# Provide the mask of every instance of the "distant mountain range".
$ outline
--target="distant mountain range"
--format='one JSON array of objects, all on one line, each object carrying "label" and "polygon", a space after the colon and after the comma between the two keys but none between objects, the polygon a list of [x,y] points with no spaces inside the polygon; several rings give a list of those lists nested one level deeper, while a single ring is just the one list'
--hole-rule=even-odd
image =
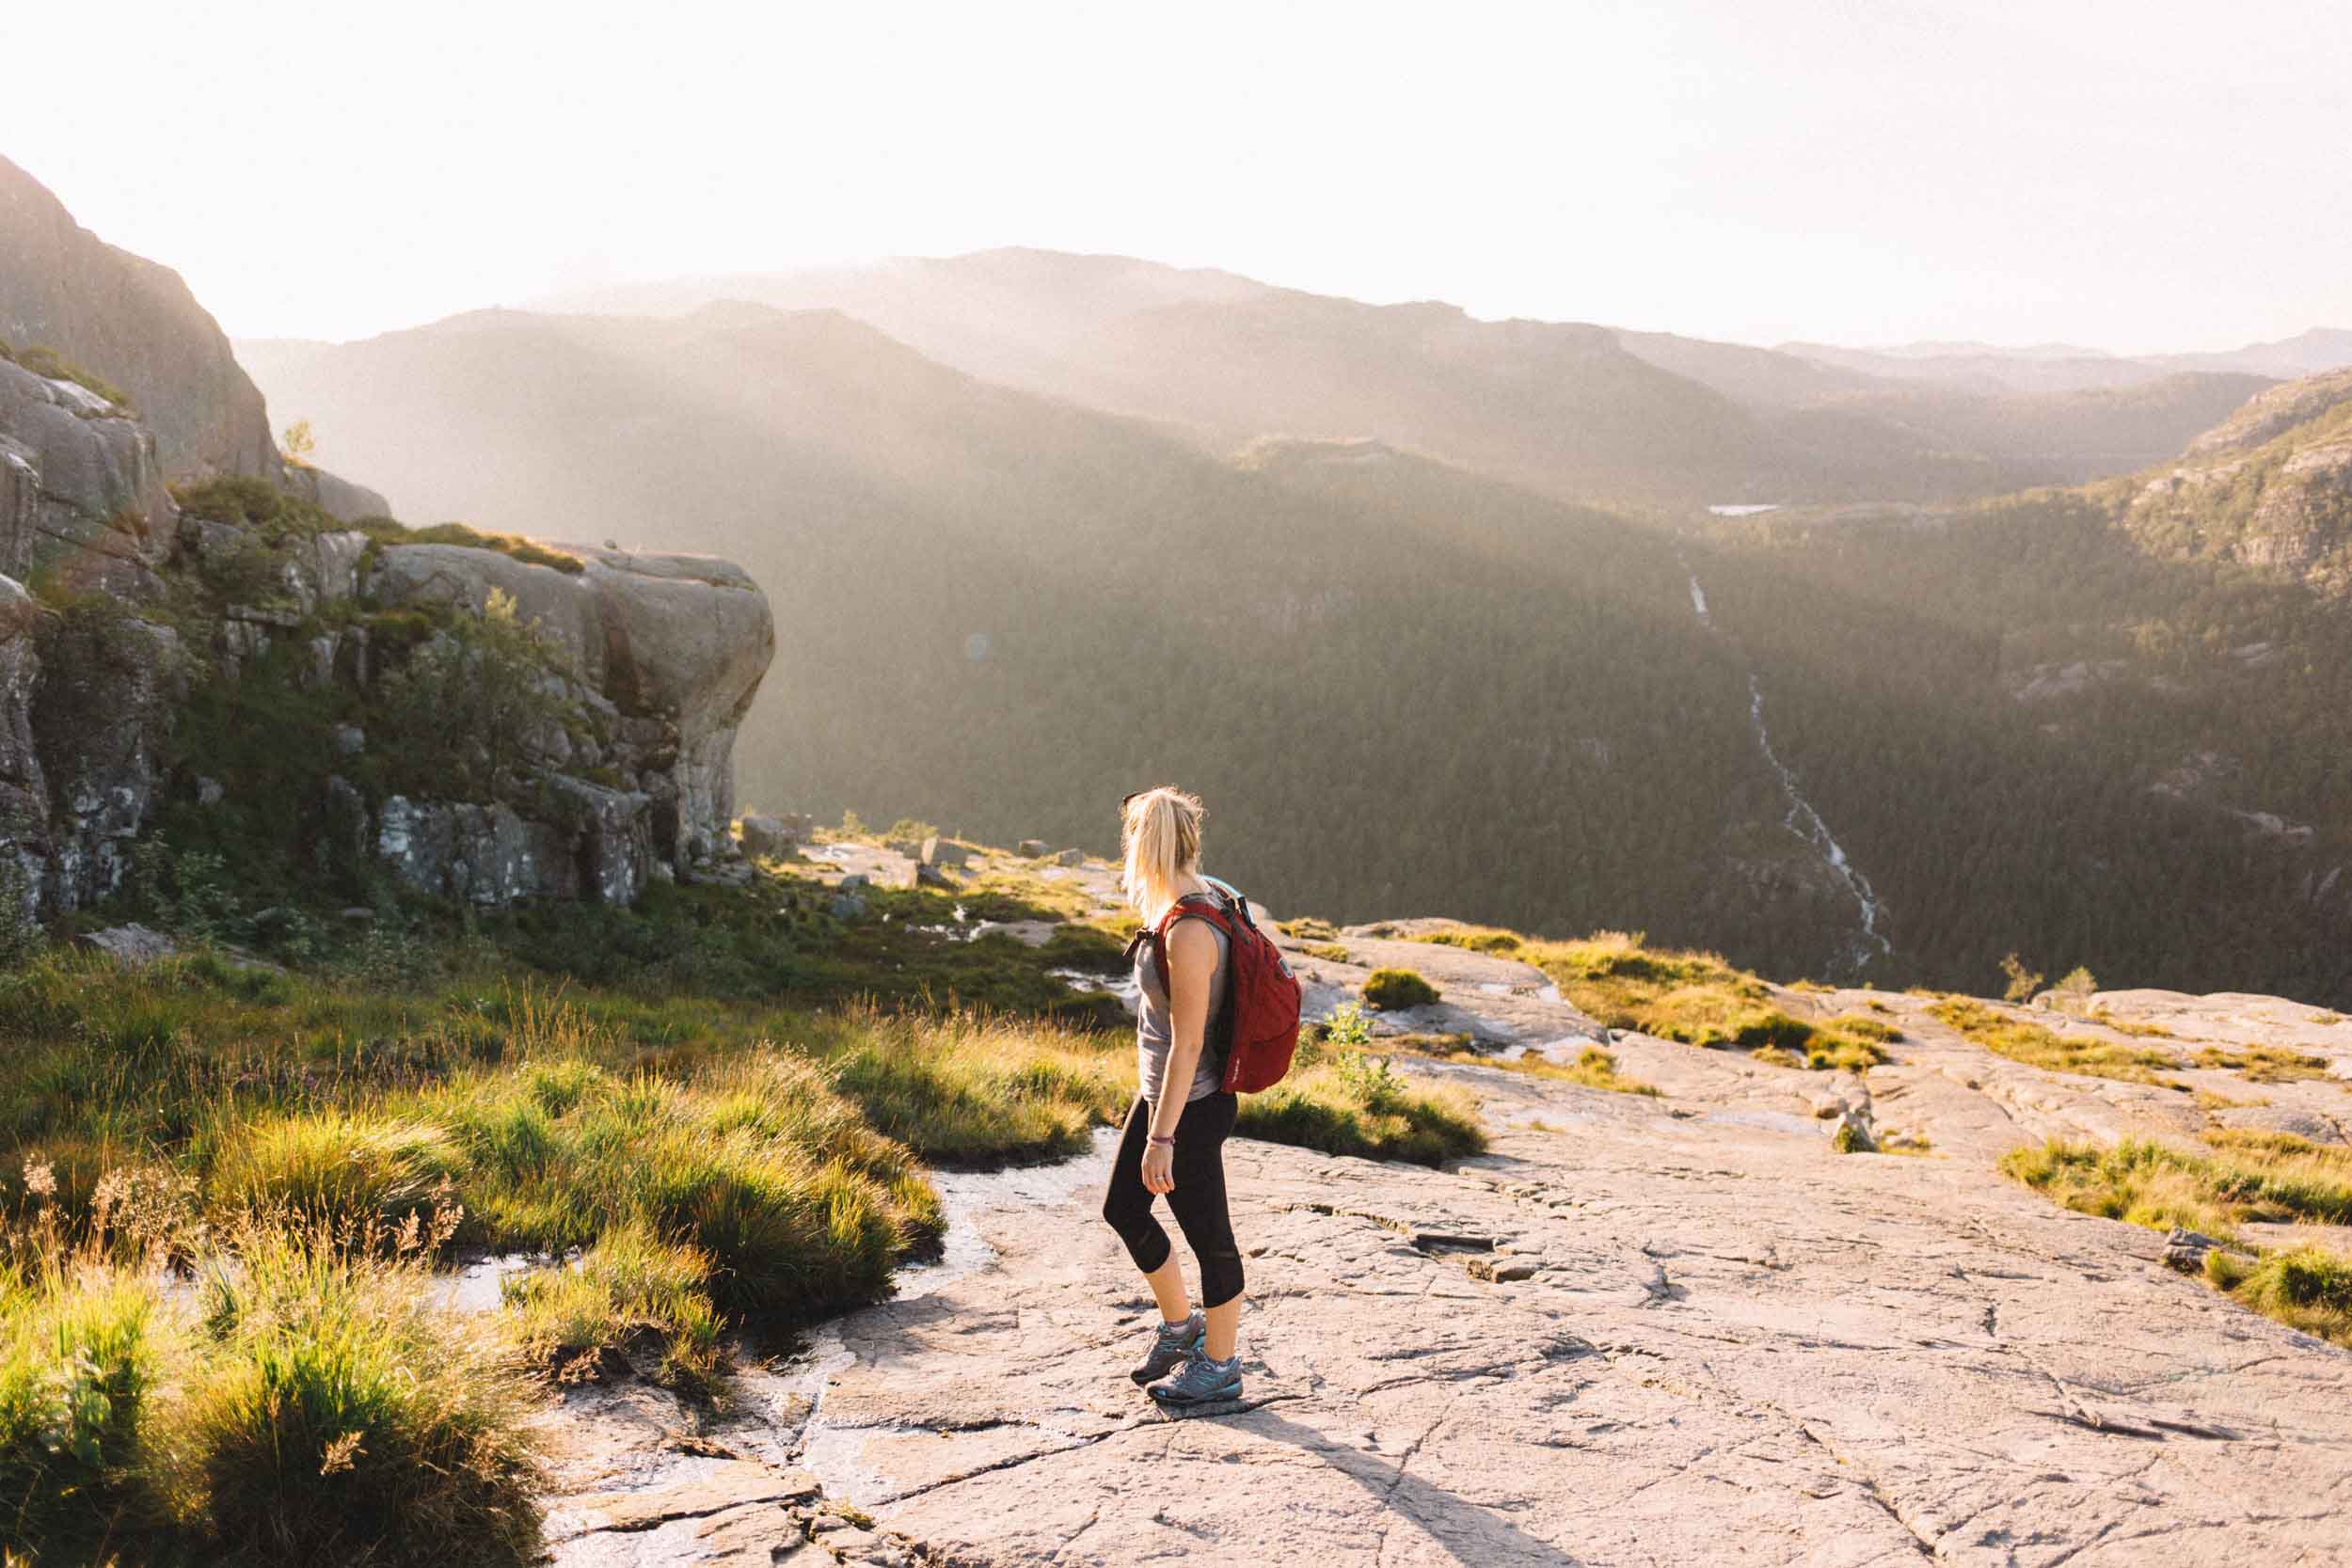
[{"label": "distant mountain range", "polygon": [[1803,342],[1780,344],[1781,353],[1870,376],[1931,382],[1986,392],[2058,392],[2138,386],[2183,373],[2212,373],[2291,379],[2352,366],[2352,330],[2315,327],[2293,338],[2225,351],[2126,357],[2060,343],[2009,350],[1977,343],[1923,343],[1871,350]]},{"label": "distant mountain range", "polygon": [[845,311],[937,360],[988,380],[1157,421],[1215,451],[1270,430],[1308,437],[1369,436],[1496,474],[1567,500],[1652,508],[1726,502],[1946,500],[2122,471],[2162,459],[2261,388],[2267,372],[2217,362],[2164,365],[1986,351],[1947,366],[1941,356],[1758,348],[1589,325],[1478,320],[1439,302],[1380,307],[1278,288],[1222,272],[1174,268],[1134,259],[1011,248],[945,259],[897,259],[864,266],[689,279],[568,293],[543,302],[549,310],[672,316],[723,300]]}]

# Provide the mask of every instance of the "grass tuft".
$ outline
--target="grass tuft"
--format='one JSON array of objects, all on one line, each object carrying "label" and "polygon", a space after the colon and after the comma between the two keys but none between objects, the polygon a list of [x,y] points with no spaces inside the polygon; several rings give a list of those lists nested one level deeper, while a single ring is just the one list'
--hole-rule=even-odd
[{"label": "grass tuft", "polygon": [[1374,971],[1363,983],[1362,992],[1365,1005],[1378,1010],[1401,1010],[1433,1004],[1440,998],[1438,989],[1415,971],[1400,967],[1383,967]]},{"label": "grass tuft", "polygon": [[1300,1057],[1285,1079],[1266,1092],[1242,1098],[1237,1125],[1239,1135],[1304,1147],[1333,1154],[1402,1161],[1432,1166],[1486,1150],[1486,1141],[1472,1098],[1457,1088],[1416,1088],[1383,1059],[1352,1048],[1331,1049],[1302,1043]]},{"label": "grass tuft", "polygon": [[2170,1054],[2151,1049],[2059,1035],[2037,1023],[2016,1020],[1985,1004],[1963,997],[1946,997],[1931,1008],[1931,1015],[1960,1032],[1965,1038],[1997,1054],[2043,1069],[2153,1085],[2162,1082],[2155,1069],[2177,1068],[2180,1064]]}]

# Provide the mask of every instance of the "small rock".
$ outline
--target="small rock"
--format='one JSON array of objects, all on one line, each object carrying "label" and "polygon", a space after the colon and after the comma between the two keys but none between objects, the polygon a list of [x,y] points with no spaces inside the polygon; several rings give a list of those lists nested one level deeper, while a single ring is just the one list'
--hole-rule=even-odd
[{"label": "small rock", "polygon": [[1085,851],[1077,848],[1066,848],[1057,853],[1054,858],[1056,864],[1066,867],[1077,867],[1082,865],[1086,859]]},{"label": "small rock", "polygon": [[195,780],[199,806],[210,807],[219,804],[225,798],[225,786],[218,781],[207,776],[199,775]]},{"label": "small rock", "polygon": [[347,723],[339,723],[332,728],[332,739],[338,751],[344,755],[356,754],[364,750],[366,739],[363,729],[359,726]]},{"label": "small rock", "polygon": [[112,957],[123,969],[139,969],[173,954],[177,948],[167,936],[135,923],[84,934],[79,940],[83,945]]},{"label": "small rock", "polygon": [[836,885],[836,892],[844,894],[854,894],[862,892],[870,885],[870,879],[863,873],[852,873],[842,878]]},{"label": "small rock", "polygon": [[918,864],[915,868],[914,879],[916,884],[923,886],[950,887],[955,885],[954,881],[941,866],[926,863]]},{"label": "small rock", "polygon": [[1017,845],[1017,853],[1023,857],[1030,859],[1041,859],[1049,853],[1049,847],[1044,841],[1034,839],[1024,839]]},{"label": "small rock", "polygon": [[2204,1270],[2207,1254],[2223,1246],[2217,1239],[2177,1226],[2168,1234],[2162,1259],[2167,1266],[2184,1274],[2201,1274]]},{"label": "small rock", "polygon": [[866,901],[861,895],[854,893],[835,894],[827,905],[828,912],[836,921],[850,922],[863,918],[867,909]]},{"label": "small rock", "polygon": [[1473,1278],[1499,1283],[1523,1280],[1534,1277],[1540,1266],[1540,1261],[1522,1258],[1471,1258],[1467,1264],[1467,1270]]},{"label": "small rock", "polygon": [[371,908],[358,906],[349,906],[340,911],[340,917],[344,921],[355,924],[373,924],[377,918],[376,911]]}]

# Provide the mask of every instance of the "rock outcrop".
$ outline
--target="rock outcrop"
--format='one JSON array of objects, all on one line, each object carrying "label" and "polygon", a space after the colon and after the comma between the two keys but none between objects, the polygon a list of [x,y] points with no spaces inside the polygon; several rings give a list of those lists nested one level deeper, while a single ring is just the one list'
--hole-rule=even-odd
[{"label": "rock outcrop", "polygon": [[[735,733],[773,656],[774,624],[764,594],[729,562],[577,546],[528,549],[465,532],[463,543],[405,543],[381,495],[278,452],[262,400],[217,327],[172,272],[100,242],[23,170],[0,159],[0,895],[26,913],[78,910],[120,886],[138,835],[176,787],[201,809],[235,809],[219,779],[175,778],[177,709],[196,683],[237,683],[260,669],[300,692],[342,694],[309,708],[310,733],[282,736],[318,773],[285,782],[283,831],[300,830],[322,863],[373,863],[422,891],[494,907],[532,896],[632,901],[657,875],[723,874],[737,852],[730,833]],[[496,600],[543,635],[513,674],[518,689],[537,689],[529,734],[429,736],[453,760],[494,759],[442,780],[370,752],[371,702],[414,658],[446,653]]]},{"label": "rock outcrop", "polygon": [[133,597],[151,595],[155,588],[154,569],[170,544],[167,525],[172,512],[152,435],[130,411],[71,381],[45,377],[13,363],[0,361],[0,573],[22,581],[40,574],[55,574],[67,588]]},{"label": "rock outcrop", "polygon": [[607,741],[571,742],[576,761],[613,777],[619,793],[583,806],[589,818],[607,825],[591,833],[600,863],[618,865],[635,858],[613,837],[627,795],[643,797],[646,835],[656,857],[687,869],[732,853],[733,750],[737,732],[773,656],[775,628],[767,598],[739,567],[718,558],[632,554],[577,545],[550,546],[579,563],[571,572],[479,548],[430,544],[386,546],[369,575],[369,592],[385,608],[423,605],[481,610],[494,592],[514,600],[517,619],[536,623],[556,647],[578,691],[605,713]]}]

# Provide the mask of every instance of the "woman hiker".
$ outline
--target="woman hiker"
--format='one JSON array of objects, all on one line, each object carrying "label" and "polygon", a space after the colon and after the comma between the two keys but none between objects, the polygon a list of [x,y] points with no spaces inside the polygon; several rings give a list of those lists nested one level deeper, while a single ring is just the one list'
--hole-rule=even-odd
[{"label": "woman hiker", "polygon": [[[1229,990],[1229,938],[1213,921],[1180,913],[1167,930],[1165,988],[1148,942],[1138,944],[1134,973],[1142,997],[1136,1028],[1139,1086],[1105,1191],[1103,1212],[1153,1291],[1162,1320],[1146,1354],[1130,1375],[1163,1405],[1179,1406],[1236,1400],[1242,1388],[1236,1345],[1244,1272],[1229,1214],[1221,1150],[1236,1121],[1236,1097],[1221,1089],[1226,1040],[1217,1037]],[[1130,795],[1122,804],[1123,892],[1148,927],[1173,909],[1194,903],[1213,910],[1217,896],[1199,870],[1203,809],[1199,800],[1169,785]],[[1165,1196],[1199,1266],[1201,1309],[1191,1309],[1171,1242],[1152,1212],[1154,1195]]]}]

